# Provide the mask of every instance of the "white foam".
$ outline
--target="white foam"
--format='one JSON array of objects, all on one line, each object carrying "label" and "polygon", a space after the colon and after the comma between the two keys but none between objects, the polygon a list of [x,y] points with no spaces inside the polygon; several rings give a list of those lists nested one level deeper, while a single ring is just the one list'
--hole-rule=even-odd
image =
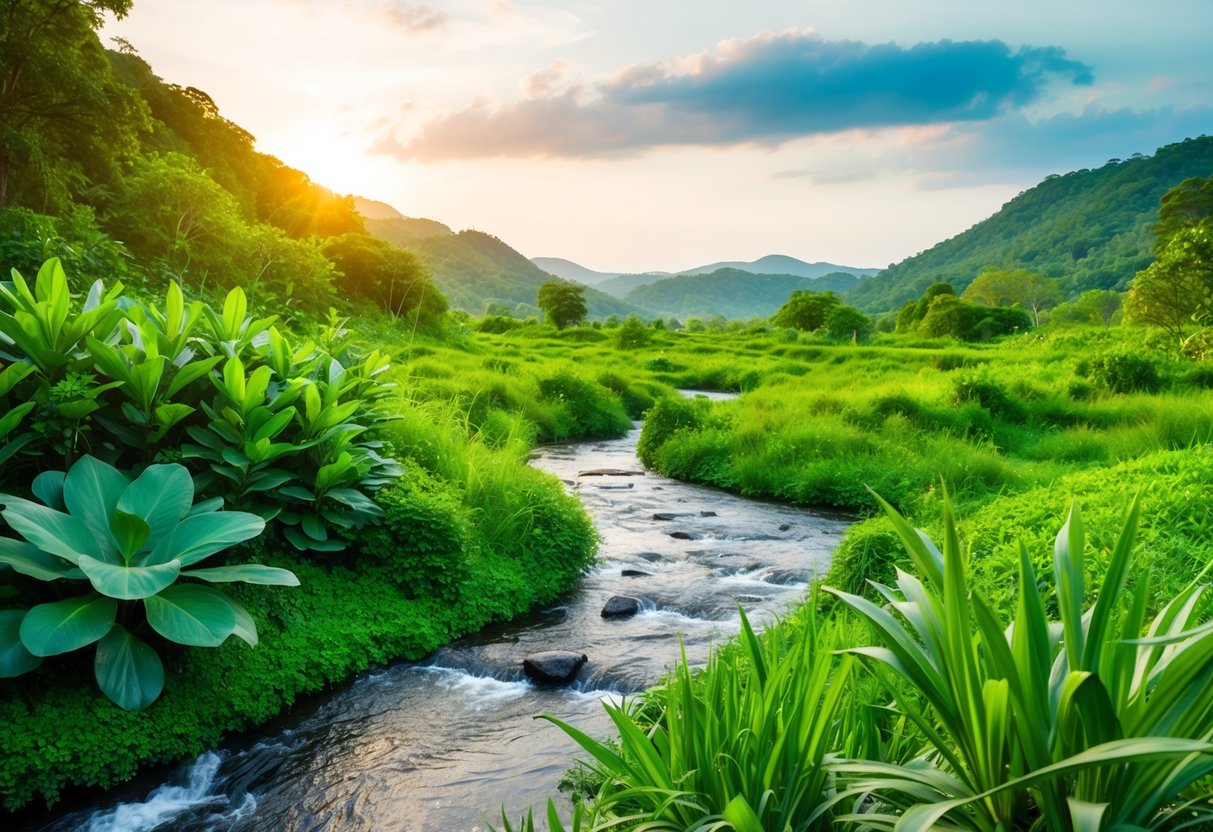
[{"label": "white foam", "polygon": [[[90,817],[82,828],[88,832],[139,832],[156,828],[196,806],[223,799],[213,791],[222,757],[214,752],[206,752],[189,768],[187,785],[181,786],[164,784],[156,789],[142,803],[125,803]],[[235,807],[224,816],[233,822],[255,810],[255,799],[247,794],[240,807]]]},{"label": "white foam", "polygon": [[417,668],[417,670],[436,675],[435,683],[440,687],[465,694],[479,708],[515,700],[526,696],[532,690],[525,681],[503,681],[492,677],[471,675],[464,670],[434,666]]}]

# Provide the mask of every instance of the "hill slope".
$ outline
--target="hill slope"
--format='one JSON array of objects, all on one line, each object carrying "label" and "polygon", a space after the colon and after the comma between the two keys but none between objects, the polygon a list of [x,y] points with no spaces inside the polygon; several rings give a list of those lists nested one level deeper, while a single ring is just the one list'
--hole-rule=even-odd
[{"label": "hill slope", "polygon": [[[433,281],[446,295],[451,306],[482,315],[491,303],[501,304],[513,310],[520,304],[534,307],[540,285],[555,279],[498,238],[480,231],[466,230],[455,234],[432,236],[415,241],[409,247],[423,256],[431,271]],[[589,318],[601,318],[611,315],[626,316],[632,314],[650,316],[647,311],[587,287],[584,292]],[[368,230],[378,235],[381,231],[368,221]]]},{"label": "hill slope", "polygon": [[811,278],[818,278],[837,273],[849,273],[859,277],[868,277],[878,273],[880,269],[845,266],[826,262],[808,262],[784,255],[768,255],[753,261],[724,261],[710,264],[679,272],[679,274],[696,275],[713,273],[721,269],[734,269],[755,274],[778,275],[790,275]]},{"label": "hill slope", "polygon": [[815,279],[794,275],[759,275],[737,269],[725,268],[708,275],[680,275],[633,289],[627,296],[627,301],[653,310],[661,314],[679,317],[722,315],[729,318],[765,317],[772,314],[785,302],[792,291],[801,290],[842,292],[856,285],[857,278],[847,273],[835,273]]},{"label": "hill slope", "polygon": [[1008,202],[999,212],[962,233],[889,268],[848,292],[848,301],[868,311],[891,310],[920,295],[930,284],[943,280],[962,290],[987,266],[1027,268],[1058,279],[1068,298],[1092,288],[1125,289],[1136,272],[1152,262],[1153,235],[1150,227],[1156,222],[1159,199],[1168,189],[1188,177],[1213,175],[1213,137],[1201,137],[1162,147],[1152,156],[1136,156],[1124,161],[1112,160],[1101,168],[1051,176]]}]

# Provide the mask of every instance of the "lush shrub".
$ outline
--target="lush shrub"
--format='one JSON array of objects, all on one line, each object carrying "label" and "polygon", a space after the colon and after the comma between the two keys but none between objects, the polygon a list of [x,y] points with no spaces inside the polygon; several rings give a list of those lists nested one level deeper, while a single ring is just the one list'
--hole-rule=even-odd
[{"label": "lush shrub", "polygon": [[640,319],[634,316],[629,316],[617,329],[614,334],[614,343],[621,349],[636,349],[648,345],[652,340],[653,330],[645,326]]},{"label": "lush shrub", "polygon": [[541,400],[561,406],[568,425],[552,438],[566,439],[584,436],[602,436],[622,433],[631,426],[631,421],[619,400],[613,393],[567,370],[539,379],[538,386]]},{"label": "lush shrub", "polygon": [[12,283],[0,284],[0,330],[9,343],[0,344],[0,359],[13,362],[0,370],[0,403],[8,412],[0,421],[0,478],[11,487],[23,487],[41,470],[89,453],[128,470],[157,460],[183,462],[197,479],[203,496],[223,496],[231,506],[255,512],[284,526],[293,546],[337,551],[347,544],[335,531],[354,530],[378,519],[378,508],[366,495],[399,473],[393,461],[382,456],[377,440],[366,432],[383,417],[376,405],[389,391],[379,378],[388,368],[387,359],[377,351],[362,356],[349,345],[350,334],[333,314],[322,332],[322,342],[292,342],[274,326],[274,318],[250,318],[244,291],[232,289],[219,312],[199,301],[187,303],[178,285],[170,282],[162,308],[122,297],[120,284],[107,292],[99,279],[77,307],[59,259],[45,262],[32,288],[15,272]]},{"label": "lush shrub", "polygon": [[[220,510],[221,500],[212,500],[194,505],[194,484],[183,465],[150,465],[134,479],[87,455],[65,472],[45,472],[32,483],[40,503],[0,493],[4,522],[25,541],[0,538],[0,561],[27,580],[11,584],[32,599],[57,598],[28,608],[0,610],[0,677],[20,676],[38,668],[46,657],[60,656],[96,644],[94,667],[97,684],[105,695],[126,710],[142,710],[159,698],[165,680],[161,658],[146,638],[195,647],[217,647],[233,634],[256,647],[256,626],[245,607],[208,584],[237,582],[297,587],[298,579],[288,570],[246,563],[197,569],[196,564],[227,548],[258,536],[266,524],[253,514]],[[59,580],[84,592],[72,596],[43,585]]]},{"label": "lush shrub", "polygon": [[471,533],[468,520],[464,515],[459,495],[410,459],[405,466],[404,475],[376,493],[376,501],[384,510],[383,524],[364,533],[359,541],[362,552],[388,567],[387,571],[410,598],[433,597],[452,603],[458,602],[461,589],[467,576]]},{"label": "lush shrub", "polygon": [[655,455],[659,448],[671,439],[677,431],[692,431],[702,426],[708,405],[703,401],[671,396],[660,400],[648,413],[643,426],[637,449],[637,455],[645,465],[653,467],[655,463]]},{"label": "lush shrub", "polygon": [[1089,376],[1097,383],[1115,393],[1146,392],[1156,392],[1162,387],[1162,377],[1156,363],[1148,357],[1135,352],[1119,351],[1097,355],[1089,360],[1084,368]]}]

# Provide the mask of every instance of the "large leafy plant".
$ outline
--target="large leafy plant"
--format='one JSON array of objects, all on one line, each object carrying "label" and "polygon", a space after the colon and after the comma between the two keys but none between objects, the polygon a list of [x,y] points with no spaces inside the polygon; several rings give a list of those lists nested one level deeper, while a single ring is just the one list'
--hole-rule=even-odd
[{"label": "large leafy plant", "polygon": [[0,493],[1,517],[23,540],[0,536],[0,563],[42,585],[60,598],[25,609],[0,609],[0,677],[13,677],[36,669],[44,659],[95,645],[94,670],[101,692],[126,710],[140,710],[155,701],[163,688],[164,668],[155,648],[145,640],[152,633],[172,643],[198,647],[217,647],[233,634],[255,647],[258,637],[253,619],[239,603],[212,585],[235,582],[284,586],[299,585],[289,570],[256,564],[236,564],[202,567],[203,560],[262,533],[264,521],[254,514],[221,510],[221,498],[194,503],[194,484],[187,470],[178,464],[150,465],[132,480],[118,470],[90,456],[84,456],[67,472],[43,472],[32,485],[40,502]]},{"label": "large leafy plant", "polygon": [[85,452],[123,468],[140,467],[154,461],[179,461],[190,468],[203,495],[225,497],[228,505],[279,523],[288,539],[299,549],[341,550],[348,544],[346,532],[380,520],[383,514],[369,495],[402,472],[373,436],[374,424],[386,417],[375,403],[390,391],[380,378],[390,365],[378,350],[361,356],[349,345],[349,334],[333,314],[319,342],[294,343],[274,326],[275,319],[251,317],[243,290],[231,290],[219,311],[200,301],[187,302],[178,284],[170,283],[161,306],[121,297],[121,285],[107,292],[98,281],[78,309],[61,265],[53,258],[43,266],[32,288],[14,271],[12,284],[0,284],[0,361],[0,402],[0,462],[8,461],[0,481],[22,485],[35,475],[46,457],[63,458],[68,465]]},{"label": "large leafy plant", "polygon": [[1086,608],[1084,535],[1080,512],[1074,507],[1056,540],[1053,563],[1059,622],[1048,617],[1031,558],[1021,543],[1018,605],[1009,624],[968,582],[967,561],[950,507],[945,504],[943,552],[885,503],[885,507],[920,576],[898,571],[894,587],[876,585],[887,607],[841,591],[834,594],[871,623],[879,644],[851,650],[869,661],[898,706],[926,741],[921,754],[908,764],[858,759],[835,767],[852,785],[839,799],[854,799],[854,812],[845,819],[862,828],[897,830],[958,829],[984,830],[1043,829],[1068,832],[1184,828],[1213,820],[1213,624],[1199,622],[1196,611],[1201,591],[1194,583],[1148,621],[1149,583],[1144,575],[1129,583],[1139,506],[1132,502],[1094,602]]}]

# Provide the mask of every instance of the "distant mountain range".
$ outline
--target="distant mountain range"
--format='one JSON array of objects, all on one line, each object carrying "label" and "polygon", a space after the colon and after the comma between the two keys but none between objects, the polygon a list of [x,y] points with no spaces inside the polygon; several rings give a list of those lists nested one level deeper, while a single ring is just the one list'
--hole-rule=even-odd
[{"label": "distant mountain range", "polygon": [[[848,273],[860,278],[878,274],[879,269],[847,266],[824,262],[808,262],[784,255],[768,255],[753,261],[723,261],[673,272],[659,271],[649,271],[638,273],[608,272],[595,271],[563,258],[542,257],[532,258],[532,262],[547,272],[568,280],[572,280],[588,285],[601,287],[610,281],[617,286],[627,285],[629,289],[678,275],[700,275],[713,273],[721,269],[729,269],[747,272],[752,274],[787,275],[816,278],[835,273]],[[629,278],[627,282],[617,282],[620,277]]]},{"label": "distant mountain range", "polygon": [[626,296],[626,302],[651,310],[663,316],[672,316],[684,320],[689,317],[708,317],[722,315],[727,318],[768,317],[781,307],[792,292],[799,290],[844,292],[854,287],[861,279],[852,274],[837,271],[814,278],[788,274],[783,275],[759,274],[733,268],[720,268],[709,274],[683,274],[633,288]]},{"label": "distant mountain range", "polygon": [[[385,203],[355,197],[355,207],[366,219],[367,231],[377,237],[420,254],[429,266],[434,282],[446,296],[451,306],[478,315],[501,310],[523,315],[540,314],[535,304],[539,286],[554,279],[551,274],[544,271],[495,236],[475,230],[456,231],[435,220],[408,217]],[[589,317],[599,319],[612,315],[623,317],[632,314],[651,317],[648,311],[588,287],[584,293]]]},{"label": "distant mountain range", "polygon": [[1166,191],[1189,177],[1206,177],[1213,173],[1213,137],[1203,136],[1163,147],[1150,157],[1136,154],[1126,160],[1114,159],[1100,167],[1051,176],[1008,202],[996,213],[962,233],[890,267],[851,290],[845,300],[869,312],[890,311],[919,296],[932,282],[947,281],[960,293],[985,267],[1026,268],[1057,279],[1066,297],[1072,298],[1091,288],[1125,290],[1136,273],[1153,261],[1153,225],[1157,222],[1159,200]]}]

